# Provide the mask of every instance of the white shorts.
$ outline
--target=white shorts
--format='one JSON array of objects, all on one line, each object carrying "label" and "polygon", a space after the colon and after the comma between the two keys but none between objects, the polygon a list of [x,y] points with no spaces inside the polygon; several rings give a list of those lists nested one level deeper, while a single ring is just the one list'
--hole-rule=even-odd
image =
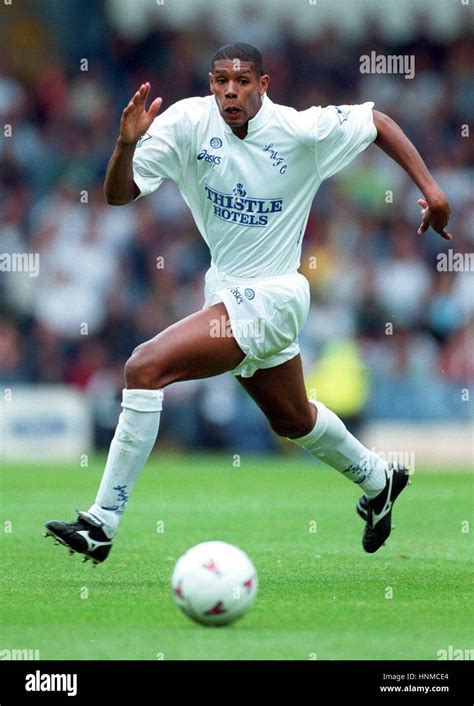
[{"label": "white shorts", "polygon": [[229,316],[232,332],[226,330],[225,320],[212,322],[211,335],[218,336],[233,335],[245,355],[241,363],[233,370],[231,374],[249,378],[259,369],[275,367],[295,357],[299,352],[298,336],[307,317],[310,301],[309,283],[305,277],[298,272],[263,278],[236,278],[218,272],[213,264],[205,275],[205,302],[203,308],[207,308],[221,301],[225,304]]}]

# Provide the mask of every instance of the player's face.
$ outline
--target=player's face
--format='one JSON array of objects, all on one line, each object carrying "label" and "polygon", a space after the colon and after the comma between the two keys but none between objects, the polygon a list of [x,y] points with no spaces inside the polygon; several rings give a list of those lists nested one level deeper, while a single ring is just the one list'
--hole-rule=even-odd
[{"label": "player's face", "polygon": [[237,59],[227,59],[214,62],[213,71],[209,75],[211,92],[214,94],[221,116],[238,136],[244,137],[247,130],[247,122],[255,116],[261,106],[261,97],[268,87],[269,79],[268,75],[257,77],[253,62],[248,62]]}]

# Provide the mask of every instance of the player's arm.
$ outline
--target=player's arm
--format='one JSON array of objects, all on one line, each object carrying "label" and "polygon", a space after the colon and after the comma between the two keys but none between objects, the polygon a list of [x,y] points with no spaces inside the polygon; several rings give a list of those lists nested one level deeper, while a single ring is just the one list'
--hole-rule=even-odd
[{"label": "player's arm", "polygon": [[398,125],[388,116],[374,109],[373,114],[374,124],[378,133],[375,143],[406,171],[424,195],[425,199],[419,199],[418,203],[422,209],[422,221],[417,233],[421,235],[430,227],[444,238],[449,240],[453,237],[446,230],[450,215],[450,207],[446,195],[434,179],[417,150]]},{"label": "player's arm", "polygon": [[150,91],[150,83],[141,84],[139,89],[134,95],[122,113],[120,124],[120,130],[115,149],[107,167],[104,185],[104,193],[107,203],[111,205],[124,205],[131,202],[139,195],[140,191],[133,178],[133,158],[137,141],[148,129],[158,113],[162,102],[162,98],[155,98],[147,112],[144,106]]}]

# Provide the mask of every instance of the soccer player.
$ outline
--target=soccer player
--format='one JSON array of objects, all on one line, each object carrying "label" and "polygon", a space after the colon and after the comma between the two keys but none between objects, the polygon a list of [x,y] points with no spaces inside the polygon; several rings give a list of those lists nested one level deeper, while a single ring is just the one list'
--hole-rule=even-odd
[{"label": "soccer player", "polygon": [[447,198],[428,170],[416,149],[392,119],[373,109],[373,104],[312,107],[302,111],[273,103],[267,94],[269,82],[259,51],[246,43],[226,44],[215,53],[209,77],[211,96],[182,99],[158,115],[163,100],[157,97],[146,110],[151,84],[142,84],[122,113],[118,139],[107,169],[104,188],[107,203],[123,206],[156,190],[166,177],[176,182],[212,255],[211,264],[205,278],[205,303],[201,310],[179,321],[135,349],[126,364],[121,414],[94,504],[73,522],[48,521],[45,533],[96,564],[107,558],[130,494],[157,438],[166,385],[231,372],[262,410],[276,434],[286,437],[360,486],[363,492],[356,509],[365,522],[363,545],[366,552],[376,552],[390,535],[392,505],[408,482],[408,470],[388,465],[380,456],[364,447],[346,428],[342,421],[318,400],[307,400],[297,339],[309,309],[309,282],[298,271],[303,237],[311,204],[321,182],[335,174],[373,142],[401,165],[422,192],[420,236],[430,227],[446,239],[452,238],[446,230],[450,212]]}]

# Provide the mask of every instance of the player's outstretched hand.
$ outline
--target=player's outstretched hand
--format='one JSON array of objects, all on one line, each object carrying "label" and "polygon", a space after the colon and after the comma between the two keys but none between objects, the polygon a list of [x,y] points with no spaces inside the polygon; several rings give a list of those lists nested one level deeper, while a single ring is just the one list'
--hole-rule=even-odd
[{"label": "player's outstretched hand", "polygon": [[151,104],[147,112],[145,108],[145,104],[150,92],[150,83],[146,82],[140,86],[139,90],[134,95],[122,113],[120,124],[120,134],[119,139],[125,144],[134,144],[146,132],[157,115],[161,106],[162,101],[161,97],[155,99]]},{"label": "player's outstretched hand", "polygon": [[446,199],[434,202],[430,205],[428,203],[425,199],[420,199],[416,202],[421,206],[422,222],[419,227],[418,232],[419,235],[423,235],[427,230],[430,227],[442,237],[447,240],[452,240],[452,235],[447,232],[446,228],[451,214],[449,204]]}]

